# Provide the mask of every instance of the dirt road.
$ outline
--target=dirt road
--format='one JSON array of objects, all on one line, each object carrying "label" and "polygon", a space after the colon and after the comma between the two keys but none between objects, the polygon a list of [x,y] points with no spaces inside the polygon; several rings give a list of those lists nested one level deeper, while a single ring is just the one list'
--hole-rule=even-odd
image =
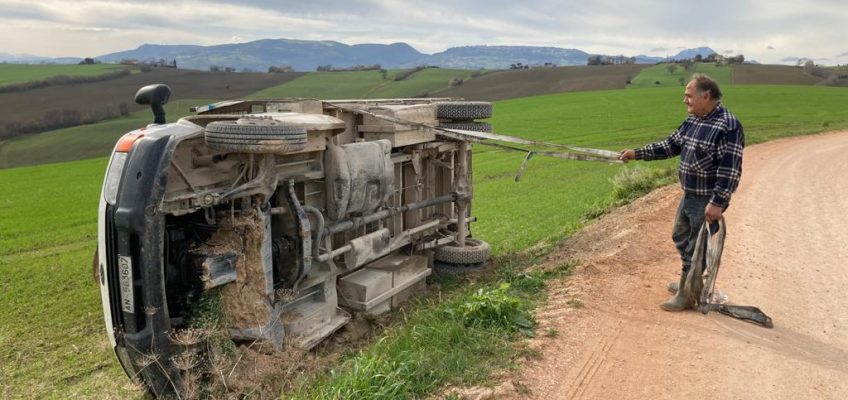
[{"label": "dirt road", "polygon": [[694,311],[668,313],[657,306],[669,296],[665,285],[679,276],[679,260],[668,236],[681,190],[674,186],[661,189],[597,221],[563,245],[545,264],[555,265],[575,258],[581,261],[573,277],[553,284],[549,303],[538,312],[538,337],[530,344],[541,352],[539,358],[529,361],[519,373],[506,377],[497,397],[526,399],[848,399],[848,207],[848,131],[829,134],[786,139],[750,147],[745,150],[742,182],[726,215],[728,234],[717,287],[729,296],[729,303],[759,306],[774,319],[775,329],[767,329],[715,313],[706,316]]}]

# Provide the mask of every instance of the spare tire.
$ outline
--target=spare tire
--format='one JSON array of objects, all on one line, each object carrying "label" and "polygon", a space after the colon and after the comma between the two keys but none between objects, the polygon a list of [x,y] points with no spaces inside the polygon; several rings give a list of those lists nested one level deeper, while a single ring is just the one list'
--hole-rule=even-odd
[{"label": "spare tire", "polygon": [[451,129],[465,130],[472,131],[490,133],[492,132],[492,127],[490,124],[483,122],[445,122],[440,124],[440,127]]},{"label": "spare tire", "polygon": [[471,265],[483,263],[489,260],[490,252],[490,245],[484,241],[472,238],[465,238],[465,247],[460,247],[455,243],[450,243],[436,248],[434,254],[434,258],[439,261],[446,263],[460,265]]},{"label": "spare tire", "polygon": [[306,146],[307,140],[307,132],[304,127],[294,126],[283,126],[272,120],[251,120],[247,121],[239,120],[237,121],[218,121],[209,123],[206,127],[204,137],[208,146],[213,149],[230,152],[255,153],[268,153],[279,154],[303,150]]},{"label": "spare tire", "polygon": [[490,118],[492,115],[492,103],[488,102],[437,102],[436,105],[437,118],[451,120],[469,120]]}]

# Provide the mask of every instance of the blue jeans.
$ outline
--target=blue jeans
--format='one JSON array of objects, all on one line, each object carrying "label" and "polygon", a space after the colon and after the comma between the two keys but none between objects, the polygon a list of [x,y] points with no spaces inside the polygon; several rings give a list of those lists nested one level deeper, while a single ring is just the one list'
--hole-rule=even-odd
[{"label": "blue jeans", "polygon": [[682,271],[687,273],[691,265],[695,245],[700,229],[704,222],[705,218],[705,209],[709,201],[711,196],[707,195],[698,195],[685,193],[681,200],[676,215],[672,235],[672,239],[680,255],[682,263]]}]

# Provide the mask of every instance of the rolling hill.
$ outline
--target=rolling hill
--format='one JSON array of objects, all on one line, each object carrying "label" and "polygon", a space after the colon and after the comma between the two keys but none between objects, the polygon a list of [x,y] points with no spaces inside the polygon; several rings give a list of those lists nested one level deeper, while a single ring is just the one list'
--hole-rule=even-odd
[{"label": "rolling hill", "polygon": [[[168,61],[176,60],[179,67],[184,68],[207,70],[213,65],[230,67],[239,70],[266,71],[269,66],[290,65],[297,71],[314,71],[318,66],[327,65],[342,67],[369,64],[378,64],[385,68],[404,68],[426,65],[448,68],[477,69],[504,69],[513,64],[536,65],[551,63],[562,66],[569,65],[585,65],[590,53],[577,49],[535,46],[495,46],[479,45],[455,47],[433,54],[422,53],[405,43],[381,44],[358,44],[350,45],[334,41],[319,41],[284,39],[263,39],[250,42],[209,46],[144,44],[135,49],[98,56],[97,60],[105,62],[119,62],[126,59],[142,60],[163,59]],[[706,46],[682,51],[672,58],[682,58],[687,55],[701,54],[706,55],[715,52]],[[658,57],[638,56],[637,63],[655,63],[664,60]]]}]

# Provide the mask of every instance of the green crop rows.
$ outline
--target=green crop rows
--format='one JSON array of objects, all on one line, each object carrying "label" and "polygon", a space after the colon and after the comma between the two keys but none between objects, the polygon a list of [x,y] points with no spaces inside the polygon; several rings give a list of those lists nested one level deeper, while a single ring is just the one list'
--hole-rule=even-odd
[{"label": "green crop rows", "polygon": [[15,64],[0,64],[0,86],[31,81],[37,81],[59,75],[76,76],[96,76],[122,69],[126,69],[126,66],[111,64],[77,65],[50,64],[40,65]]},{"label": "green crop rows", "polygon": [[474,71],[464,70],[438,69],[432,68],[422,70],[401,81],[395,81],[395,76],[404,70],[391,70],[387,71],[385,80],[380,71],[344,72],[317,72],[308,74],[288,83],[261,91],[250,97],[257,98],[301,97],[305,98],[334,99],[388,98],[411,97],[421,95],[448,87],[452,78],[467,79]]}]

